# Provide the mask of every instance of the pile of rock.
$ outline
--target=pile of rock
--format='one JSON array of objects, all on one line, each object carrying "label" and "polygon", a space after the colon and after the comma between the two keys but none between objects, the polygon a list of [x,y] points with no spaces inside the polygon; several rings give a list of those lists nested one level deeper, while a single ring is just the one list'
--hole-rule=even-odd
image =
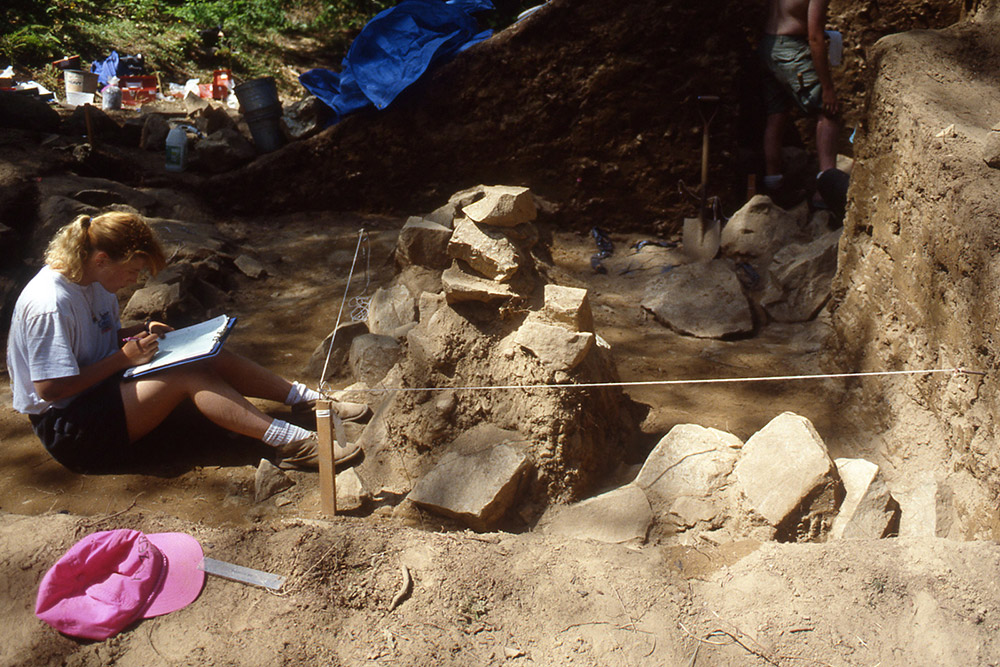
[{"label": "pile of rock", "polygon": [[[455,194],[445,206],[421,218],[410,218],[400,234],[395,255],[399,271],[392,284],[373,294],[366,323],[348,325],[335,332],[328,375],[345,361],[357,381],[344,396],[350,400],[367,400],[376,412],[358,440],[367,454],[357,472],[372,495],[405,497],[414,504],[459,519],[477,529],[491,529],[518,510],[526,521],[549,502],[582,497],[627,456],[646,408],[632,402],[618,386],[594,386],[618,381],[609,345],[596,334],[586,290],[545,283],[532,251],[540,235],[533,222],[537,214],[535,199],[525,187],[481,186]],[[329,339],[317,348],[307,373],[319,374],[328,354]]]},{"label": "pile of rock", "polygon": [[807,418],[788,412],[779,415],[744,443],[730,433],[691,424],[676,425],[653,449],[632,483],[569,507],[552,509],[539,524],[539,530],[575,537],[610,542],[644,541],[650,537],[659,541],[719,544],[743,538],[788,541],[816,541],[845,538],[880,538],[898,534],[900,523],[900,506],[890,493],[876,465],[862,459],[831,458],[822,439]]},{"label": "pile of rock", "polygon": [[679,251],[670,255],[668,270],[649,282],[641,305],[665,325],[683,334],[705,338],[730,338],[751,335],[760,324],[768,322],[803,322],[813,319],[830,298],[832,280],[837,268],[837,251],[841,228],[832,229],[837,223],[828,211],[810,212],[807,202],[786,212],[765,195],[756,195],[731,217],[722,229],[720,257],[707,262],[692,262]]}]

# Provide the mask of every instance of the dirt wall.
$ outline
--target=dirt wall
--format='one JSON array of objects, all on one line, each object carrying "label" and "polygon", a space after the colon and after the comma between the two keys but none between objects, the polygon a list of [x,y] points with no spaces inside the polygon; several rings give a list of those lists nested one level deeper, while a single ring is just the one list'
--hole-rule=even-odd
[{"label": "dirt wall", "polygon": [[986,372],[987,376],[943,374],[904,376],[889,381],[865,382],[862,401],[883,442],[894,442],[897,450],[880,452],[887,460],[921,459],[944,475],[965,467],[995,494],[1000,487],[1000,457],[993,443],[996,432],[998,328],[997,288],[1000,283],[1000,214],[996,206],[1000,172],[985,165],[982,147],[1000,118],[1000,43],[996,20],[981,12],[979,18],[939,31],[915,31],[882,38],[873,49],[868,113],[859,129],[849,205],[831,308],[845,368],[856,370],[908,370],[962,367]]},{"label": "dirt wall", "polygon": [[[434,208],[452,192],[481,183],[520,184],[560,205],[564,223],[571,226],[674,231],[696,210],[696,200],[679,192],[679,181],[696,188],[700,177],[702,125],[697,97],[716,94],[723,100],[711,125],[710,194],[721,196],[727,215],[745,202],[747,174],[759,169],[762,120],[753,52],[763,21],[764,0],[739,3],[716,0],[698,3],[650,0],[614,4],[597,0],[552,0],[544,9],[425,75],[383,112],[363,112],[350,117],[311,140],[293,144],[235,174],[209,182],[204,191],[224,209],[281,211],[319,209],[413,213]],[[845,33],[845,64],[835,72],[844,107],[843,153],[851,150],[847,138],[863,113],[863,77],[868,64],[867,49],[881,36],[898,31],[948,26],[962,15],[964,0],[833,0],[828,25]],[[808,146],[811,131],[801,131]]]}]

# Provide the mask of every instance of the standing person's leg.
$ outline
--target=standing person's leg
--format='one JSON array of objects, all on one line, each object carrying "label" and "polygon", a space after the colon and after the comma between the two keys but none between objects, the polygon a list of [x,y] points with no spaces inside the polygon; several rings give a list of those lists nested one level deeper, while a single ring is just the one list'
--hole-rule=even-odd
[{"label": "standing person's leg", "polygon": [[[781,152],[784,135],[791,113],[785,112],[767,114],[763,139],[763,148],[765,167],[765,189],[771,189],[777,185],[782,173],[782,159]],[[779,177],[776,179],[772,178],[770,182],[767,177]]]},{"label": "standing person's leg", "polygon": [[840,125],[838,119],[821,113],[818,117],[816,127],[816,140],[819,169],[820,173],[836,167],[837,147]]}]

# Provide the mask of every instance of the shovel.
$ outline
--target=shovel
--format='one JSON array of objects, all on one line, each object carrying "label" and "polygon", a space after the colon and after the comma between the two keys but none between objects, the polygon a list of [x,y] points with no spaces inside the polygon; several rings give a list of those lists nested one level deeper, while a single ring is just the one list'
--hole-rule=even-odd
[{"label": "shovel", "polygon": [[720,247],[721,224],[713,209],[710,220],[706,215],[707,204],[709,145],[709,130],[711,122],[717,112],[720,100],[719,96],[698,96],[699,110],[703,123],[703,132],[699,210],[697,218],[686,218],[683,225],[682,242],[685,252],[696,261],[708,261],[714,258]]}]

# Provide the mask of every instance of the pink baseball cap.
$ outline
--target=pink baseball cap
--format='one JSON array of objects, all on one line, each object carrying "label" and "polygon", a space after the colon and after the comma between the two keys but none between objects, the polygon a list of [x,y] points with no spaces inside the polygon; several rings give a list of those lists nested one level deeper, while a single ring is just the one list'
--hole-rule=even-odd
[{"label": "pink baseball cap", "polygon": [[35,608],[35,615],[64,634],[83,638],[101,640],[116,634],[140,618],[149,618],[181,609],[195,600],[203,587],[205,574],[199,567],[203,559],[203,552],[198,540],[184,533],[165,533],[145,534],[137,530],[118,529],[94,533],[79,541],[62,556],[44,576],[40,585]]}]

